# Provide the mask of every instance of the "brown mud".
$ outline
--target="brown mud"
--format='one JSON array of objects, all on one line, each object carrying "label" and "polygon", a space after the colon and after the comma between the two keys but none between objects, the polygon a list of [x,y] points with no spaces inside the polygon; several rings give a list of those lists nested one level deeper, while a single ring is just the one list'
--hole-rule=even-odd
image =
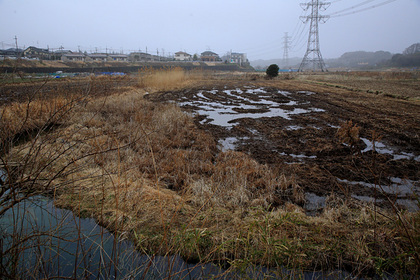
[{"label": "brown mud", "polygon": [[[378,205],[388,208],[394,203],[403,209],[418,210],[417,198],[420,191],[420,104],[365,92],[357,92],[296,81],[267,81],[245,82],[221,81],[212,86],[206,86],[174,92],[168,92],[148,95],[148,99],[157,102],[177,102],[185,111],[195,115],[196,126],[210,132],[220,144],[221,148],[244,152],[260,162],[268,165],[273,169],[294,177],[296,181],[305,191],[307,200],[307,209],[314,210],[309,204],[317,203],[315,209],[322,209],[324,198],[332,193],[362,201],[375,201]],[[359,131],[355,141],[351,143],[343,143],[338,135],[339,128],[350,122]],[[320,200],[310,202],[311,197]]]}]

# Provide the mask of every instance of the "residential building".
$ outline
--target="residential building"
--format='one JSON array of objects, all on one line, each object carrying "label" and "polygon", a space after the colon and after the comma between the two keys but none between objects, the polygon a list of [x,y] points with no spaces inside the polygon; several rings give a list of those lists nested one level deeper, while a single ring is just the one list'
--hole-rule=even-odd
[{"label": "residential building", "polygon": [[108,55],[109,61],[115,61],[124,62],[128,61],[129,56],[128,55],[120,54],[110,54]]},{"label": "residential building", "polygon": [[43,49],[32,46],[29,47],[23,51],[23,56],[27,57],[28,58],[45,59],[50,59],[50,54],[49,49]]},{"label": "residential building", "polygon": [[85,61],[86,59],[86,55],[83,53],[65,53],[67,54],[62,54],[61,59],[63,62],[74,61]]},{"label": "residential building", "polygon": [[23,52],[23,50],[22,49],[11,48],[4,50],[0,50],[0,56],[1,56],[9,58],[14,58],[21,57]]},{"label": "residential building", "polygon": [[245,53],[233,53],[233,51],[230,55],[230,63],[235,63],[241,66],[243,66],[248,63],[248,61]]},{"label": "residential building", "polygon": [[73,53],[69,50],[60,49],[50,53],[50,59],[53,60],[62,60],[62,56],[66,54],[70,54]]},{"label": "residential building", "polygon": [[87,61],[91,61],[104,62],[108,61],[108,55],[104,53],[92,53],[94,54],[89,54],[86,58]]},{"label": "residential building", "polygon": [[206,51],[202,53],[201,54],[200,60],[206,62],[212,62],[221,61],[218,54],[215,53],[210,51]]},{"label": "residential building", "polygon": [[179,51],[181,52],[176,52],[174,57],[176,61],[192,61],[192,55],[189,54],[185,52]]},{"label": "residential building", "polygon": [[154,61],[155,59],[156,58],[152,55],[147,53],[141,52],[133,52],[135,53],[130,53],[129,57],[129,61],[134,62]]}]

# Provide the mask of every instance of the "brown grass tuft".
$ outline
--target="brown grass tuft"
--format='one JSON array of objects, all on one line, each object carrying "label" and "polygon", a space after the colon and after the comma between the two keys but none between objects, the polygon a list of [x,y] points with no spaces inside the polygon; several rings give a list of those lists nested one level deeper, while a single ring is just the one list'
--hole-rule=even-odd
[{"label": "brown grass tuft", "polygon": [[360,140],[359,135],[360,127],[359,127],[350,120],[346,122],[337,130],[337,134],[336,134],[338,138],[341,143],[345,143],[351,146],[352,147],[356,145]]}]

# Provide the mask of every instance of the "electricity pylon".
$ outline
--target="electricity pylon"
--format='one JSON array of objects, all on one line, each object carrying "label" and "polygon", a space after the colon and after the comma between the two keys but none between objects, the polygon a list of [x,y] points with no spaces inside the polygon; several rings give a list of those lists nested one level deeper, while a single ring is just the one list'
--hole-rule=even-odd
[{"label": "electricity pylon", "polygon": [[303,71],[304,68],[310,64],[314,65],[313,66],[313,72],[318,68],[322,71],[327,71],[326,67],[320,51],[319,36],[319,30],[318,25],[320,21],[326,22],[328,20],[329,16],[320,15],[320,10],[324,11],[328,8],[331,3],[329,2],[323,2],[319,0],[311,0],[311,2],[305,3],[301,3],[302,8],[306,11],[311,7],[311,14],[308,16],[300,17],[305,23],[310,21],[310,27],[308,41],[307,49],[298,71]]},{"label": "electricity pylon", "polygon": [[289,68],[289,56],[288,52],[290,48],[290,43],[291,43],[289,35],[288,37],[288,32],[285,32],[285,36],[283,37],[284,41],[284,47],[283,62],[284,66],[283,67],[287,68],[285,69]]}]

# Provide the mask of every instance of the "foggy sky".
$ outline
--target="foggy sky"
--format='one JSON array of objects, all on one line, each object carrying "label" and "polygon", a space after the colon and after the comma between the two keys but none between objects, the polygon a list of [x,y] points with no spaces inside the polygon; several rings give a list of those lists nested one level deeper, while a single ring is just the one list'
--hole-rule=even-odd
[{"label": "foggy sky", "polygon": [[[286,31],[292,36],[289,57],[302,57],[306,50],[309,24],[303,24],[299,17],[306,15],[299,4],[305,0],[148,0],[4,0],[0,0],[0,48],[5,49],[15,46],[14,37],[17,35],[19,48],[31,46],[54,49],[61,47],[72,50],[108,52],[113,51],[127,53],[140,50],[167,55],[181,50],[192,54],[210,50],[222,55],[229,51],[247,53],[249,60],[276,58],[283,58],[283,38]],[[420,42],[420,0],[398,0],[389,4],[366,11],[350,15],[332,18],[319,26],[321,51],[324,58],[335,58],[349,51],[376,51],[381,50],[400,53],[411,44]],[[327,15],[365,1],[363,0],[332,0],[331,6],[321,14]],[[381,3],[386,0],[376,0],[361,8]]]}]

